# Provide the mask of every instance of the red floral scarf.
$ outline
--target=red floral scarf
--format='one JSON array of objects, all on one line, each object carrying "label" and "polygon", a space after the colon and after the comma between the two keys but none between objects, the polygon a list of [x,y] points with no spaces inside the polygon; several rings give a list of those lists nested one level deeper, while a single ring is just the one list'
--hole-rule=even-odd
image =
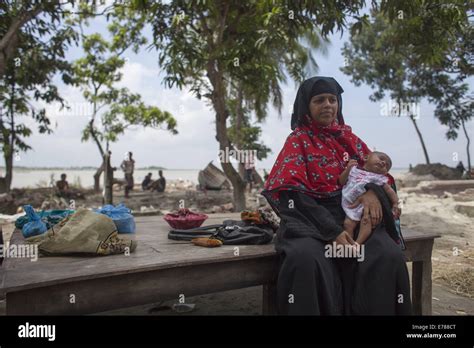
[{"label": "red floral scarf", "polygon": [[342,187],[338,183],[338,178],[344,169],[347,162],[351,159],[357,160],[360,166],[364,166],[364,157],[371,152],[367,145],[352,132],[351,127],[344,125],[339,125],[336,120],[329,126],[324,127],[316,124],[310,117],[306,115],[308,125],[302,125],[296,128],[288,137],[281,151],[278,156],[265,184],[262,194],[275,204],[279,202],[279,190],[297,190],[319,198],[329,197],[339,193]]}]

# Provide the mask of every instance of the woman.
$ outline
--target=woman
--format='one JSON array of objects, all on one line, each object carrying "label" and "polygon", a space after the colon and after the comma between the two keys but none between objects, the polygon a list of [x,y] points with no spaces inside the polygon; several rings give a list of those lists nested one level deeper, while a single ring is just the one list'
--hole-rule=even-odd
[{"label": "woman", "polygon": [[365,157],[370,151],[363,141],[353,134],[350,127],[344,124],[342,112],[342,88],[332,77],[313,77],[302,84],[297,93],[291,123],[292,132],[288,137],[268,177],[263,194],[281,219],[280,227],[277,234],[276,250],[280,257],[280,269],[277,284],[278,307],[280,314],[299,315],[411,315],[411,305],[408,273],[400,245],[401,241],[395,230],[387,199],[377,185],[367,184],[367,191],[354,205],[362,204],[364,208],[363,223],[370,219],[375,228],[364,246],[363,261],[348,257],[344,258],[327,257],[328,248],[353,244],[353,240],[343,228],[344,212],[341,206],[341,187],[337,181],[349,159],[355,159],[362,166]]}]

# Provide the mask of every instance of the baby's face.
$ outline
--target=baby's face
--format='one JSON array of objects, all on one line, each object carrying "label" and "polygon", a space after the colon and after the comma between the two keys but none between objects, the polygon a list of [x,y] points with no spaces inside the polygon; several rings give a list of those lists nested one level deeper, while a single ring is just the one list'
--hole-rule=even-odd
[{"label": "baby's face", "polygon": [[377,152],[371,152],[373,153],[369,154],[366,162],[364,168],[367,171],[379,174],[387,174],[391,167],[391,159],[385,153]]}]

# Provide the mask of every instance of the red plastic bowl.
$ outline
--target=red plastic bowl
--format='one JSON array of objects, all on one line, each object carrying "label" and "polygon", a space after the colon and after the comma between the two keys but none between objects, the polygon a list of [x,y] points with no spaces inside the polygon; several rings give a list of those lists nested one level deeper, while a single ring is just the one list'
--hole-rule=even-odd
[{"label": "red plastic bowl", "polygon": [[164,220],[174,229],[189,229],[193,228],[200,227],[203,223],[208,217],[206,214],[196,213],[192,212],[188,209],[181,209],[176,213],[169,213],[164,216]]}]

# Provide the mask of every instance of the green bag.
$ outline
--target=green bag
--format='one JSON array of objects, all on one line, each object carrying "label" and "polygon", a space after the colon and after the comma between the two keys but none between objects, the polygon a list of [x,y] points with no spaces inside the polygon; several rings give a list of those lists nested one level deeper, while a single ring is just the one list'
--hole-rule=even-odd
[{"label": "green bag", "polygon": [[70,215],[41,235],[30,237],[25,240],[29,243],[36,243],[41,254],[46,255],[69,255],[73,254],[96,255],[107,255],[131,252],[135,250],[137,245],[136,241],[124,238],[119,238],[116,226],[110,218],[102,214],[96,213],[80,207],[74,215]]}]

